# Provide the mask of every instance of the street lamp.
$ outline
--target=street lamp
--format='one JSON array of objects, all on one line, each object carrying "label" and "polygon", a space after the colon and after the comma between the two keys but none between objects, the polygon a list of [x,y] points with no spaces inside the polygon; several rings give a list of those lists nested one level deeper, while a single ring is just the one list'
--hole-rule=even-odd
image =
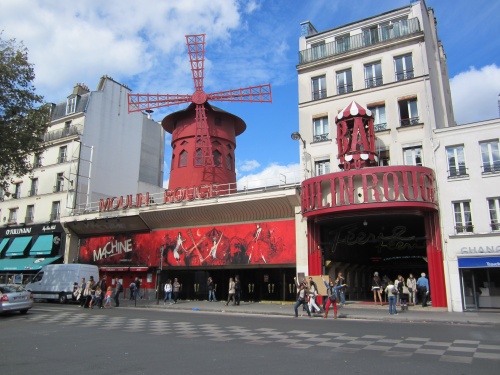
[{"label": "street lamp", "polygon": [[161,245],[160,248],[160,255],[159,266],[157,270],[157,305],[159,305],[159,299],[161,283],[160,281],[161,277],[162,266],[162,262],[165,248],[164,245]]},{"label": "street lamp", "polygon": [[291,134],[291,138],[294,140],[301,140],[303,144],[304,149],[306,147],[306,143],[304,139],[301,136],[299,132],[294,132]]}]

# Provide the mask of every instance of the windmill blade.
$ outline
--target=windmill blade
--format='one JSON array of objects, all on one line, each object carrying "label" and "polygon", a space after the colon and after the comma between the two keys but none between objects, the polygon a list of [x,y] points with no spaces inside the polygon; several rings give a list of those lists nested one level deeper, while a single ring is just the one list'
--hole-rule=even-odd
[{"label": "windmill blade", "polygon": [[190,103],[193,95],[175,94],[128,94],[128,113],[149,110],[154,108],[158,108],[162,107],[169,106],[186,103]]},{"label": "windmill blade", "polygon": [[186,39],[190,61],[195,90],[203,90],[204,68],[205,39],[205,34],[199,34],[197,35],[186,35]]},{"label": "windmill blade", "polygon": [[211,143],[206,115],[206,110],[203,104],[196,104],[196,134],[195,138],[196,152],[194,160],[194,166],[197,167],[214,166]]},{"label": "windmill blade", "polygon": [[254,86],[250,86],[250,87],[231,90],[217,92],[208,94],[208,100],[221,101],[246,102],[272,102],[272,96],[271,87],[269,83],[264,85]]}]

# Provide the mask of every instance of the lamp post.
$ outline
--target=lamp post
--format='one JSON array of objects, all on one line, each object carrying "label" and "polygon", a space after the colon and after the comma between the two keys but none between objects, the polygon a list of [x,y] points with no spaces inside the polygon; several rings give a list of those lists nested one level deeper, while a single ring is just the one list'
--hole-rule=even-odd
[{"label": "lamp post", "polygon": [[161,245],[160,248],[160,255],[159,266],[157,270],[157,305],[159,305],[159,299],[161,283],[161,279],[162,263],[164,253],[164,249],[165,249],[164,245]]}]

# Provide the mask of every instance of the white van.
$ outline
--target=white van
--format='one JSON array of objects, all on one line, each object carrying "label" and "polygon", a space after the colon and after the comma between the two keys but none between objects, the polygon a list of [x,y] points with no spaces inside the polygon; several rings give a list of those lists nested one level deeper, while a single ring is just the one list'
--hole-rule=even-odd
[{"label": "white van", "polygon": [[66,303],[69,299],[72,301],[75,281],[79,286],[83,277],[87,282],[92,275],[94,280],[98,280],[99,276],[98,267],[94,265],[82,264],[57,264],[45,266],[36,274],[31,283],[25,284],[25,289],[31,291],[34,299],[38,299],[57,300],[61,303]]}]

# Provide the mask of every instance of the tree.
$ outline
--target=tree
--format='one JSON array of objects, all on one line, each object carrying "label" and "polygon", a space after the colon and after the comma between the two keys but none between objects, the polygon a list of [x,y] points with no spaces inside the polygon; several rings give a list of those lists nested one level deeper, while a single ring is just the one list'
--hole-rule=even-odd
[{"label": "tree", "polygon": [[32,83],[35,77],[33,65],[28,62],[28,51],[22,43],[17,43],[15,39],[3,40],[0,32],[0,188],[8,194],[8,189],[14,177],[21,177],[32,172],[33,168],[33,155],[40,154],[44,149],[43,137],[48,127],[50,111],[48,105],[43,104],[43,97],[36,94],[35,89]]}]

